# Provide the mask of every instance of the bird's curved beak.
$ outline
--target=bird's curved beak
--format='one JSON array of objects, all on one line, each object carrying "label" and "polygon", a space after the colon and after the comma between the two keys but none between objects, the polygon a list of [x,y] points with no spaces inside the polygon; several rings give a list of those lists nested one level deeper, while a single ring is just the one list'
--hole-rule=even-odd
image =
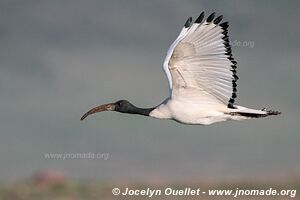
[{"label": "bird's curved beak", "polygon": [[98,106],[94,108],[93,108],[86,113],[81,117],[81,120],[83,120],[88,116],[95,113],[105,111],[111,111],[115,110],[115,106],[114,103],[108,103],[110,104],[106,104]]}]

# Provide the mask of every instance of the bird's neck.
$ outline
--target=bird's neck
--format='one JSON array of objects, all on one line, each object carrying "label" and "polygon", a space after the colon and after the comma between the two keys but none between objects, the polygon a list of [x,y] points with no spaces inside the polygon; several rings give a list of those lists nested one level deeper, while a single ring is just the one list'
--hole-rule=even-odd
[{"label": "bird's neck", "polygon": [[136,114],[145,116],[149,116],[149,114],[157,107],[149,108],[141,108],[134,106],[133,105],[130,109],[129,108],[127,113],[132,114]]}]

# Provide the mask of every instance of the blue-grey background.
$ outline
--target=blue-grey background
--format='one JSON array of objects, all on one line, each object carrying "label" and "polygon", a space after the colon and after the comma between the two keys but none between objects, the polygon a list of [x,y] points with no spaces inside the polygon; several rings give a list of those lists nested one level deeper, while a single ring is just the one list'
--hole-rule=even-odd
[{"label": "blue-grey background", "polygon": [[[62,170],[71,178],[110,180],[185,180],[259,178],[263,179],[300,176],[300,135],[299,131],[300,95],[299,39],[300,31],[299,1],[201,1],[197,0],[181,1],[177,0],[129,1],[63,0],[39,1],[29,0],[25,1],[1,0],[0,8],[0,180],[14,180],[27,177],[37,170]],[[94,106],[124,98],[141,107],[155,106],[168,96],[168,85],[161,68],[167,48],[177,35],[188,16],[196,17],[203,10],[208,14],[215,11],[230,22],[229,34],[231,41],[239,41],[243,44],[253,42],[254,46],[244,45],[233,45],[233,54],[238,63],[238,104],[255,108],[267,107],[283,111],[281,116],[255,120],[221,123],[210,126],[186,126],[174,122],[108,112],[96,115],[83,122],[79,120],[82,114]],[[109,159],[72,159],[66,160],[44,159],[44,153],[110,153]]]}]

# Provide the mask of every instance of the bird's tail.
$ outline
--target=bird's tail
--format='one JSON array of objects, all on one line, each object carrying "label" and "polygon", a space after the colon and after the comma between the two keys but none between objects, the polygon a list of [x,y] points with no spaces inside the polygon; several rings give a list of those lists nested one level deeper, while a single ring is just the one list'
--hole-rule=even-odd
[{"label": "bird's tail", "polygon": [[280,115],[281,113],[282,112],[272,110],[268,110],[265,108],[261,110],[258,110],[246,108],[238,106],[238,109],[236,111],[232,112],[230,112],[230,115],[235,116],[241,116],[249,118],[259,118],[266,117],[272,115]]}]

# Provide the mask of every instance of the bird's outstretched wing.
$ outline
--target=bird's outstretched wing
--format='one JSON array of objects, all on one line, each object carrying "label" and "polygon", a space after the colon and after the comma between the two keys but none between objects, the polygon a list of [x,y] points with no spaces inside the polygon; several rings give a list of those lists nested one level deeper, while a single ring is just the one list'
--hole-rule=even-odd
[{"label": "bird's outstretched wing", "polygon": [[194,99],[194,101],[205,101],[226,104],[230,108],[234,108],[233,104],[236,97],[236,82],[238,78],[236,74],[236,61],[232,58],[231,48],[227,34],[228,22],[224,22],[219,24],[222,20],[222,16],[215,18],[215,13],[213,13],[202,23],[204,16],[203,11],[193,24],[191,17],[188,19],[178,37],[170,47],[164,62],[164,70],[168,78],[171,94],[171,98],[180,96],[189,99]]}]

